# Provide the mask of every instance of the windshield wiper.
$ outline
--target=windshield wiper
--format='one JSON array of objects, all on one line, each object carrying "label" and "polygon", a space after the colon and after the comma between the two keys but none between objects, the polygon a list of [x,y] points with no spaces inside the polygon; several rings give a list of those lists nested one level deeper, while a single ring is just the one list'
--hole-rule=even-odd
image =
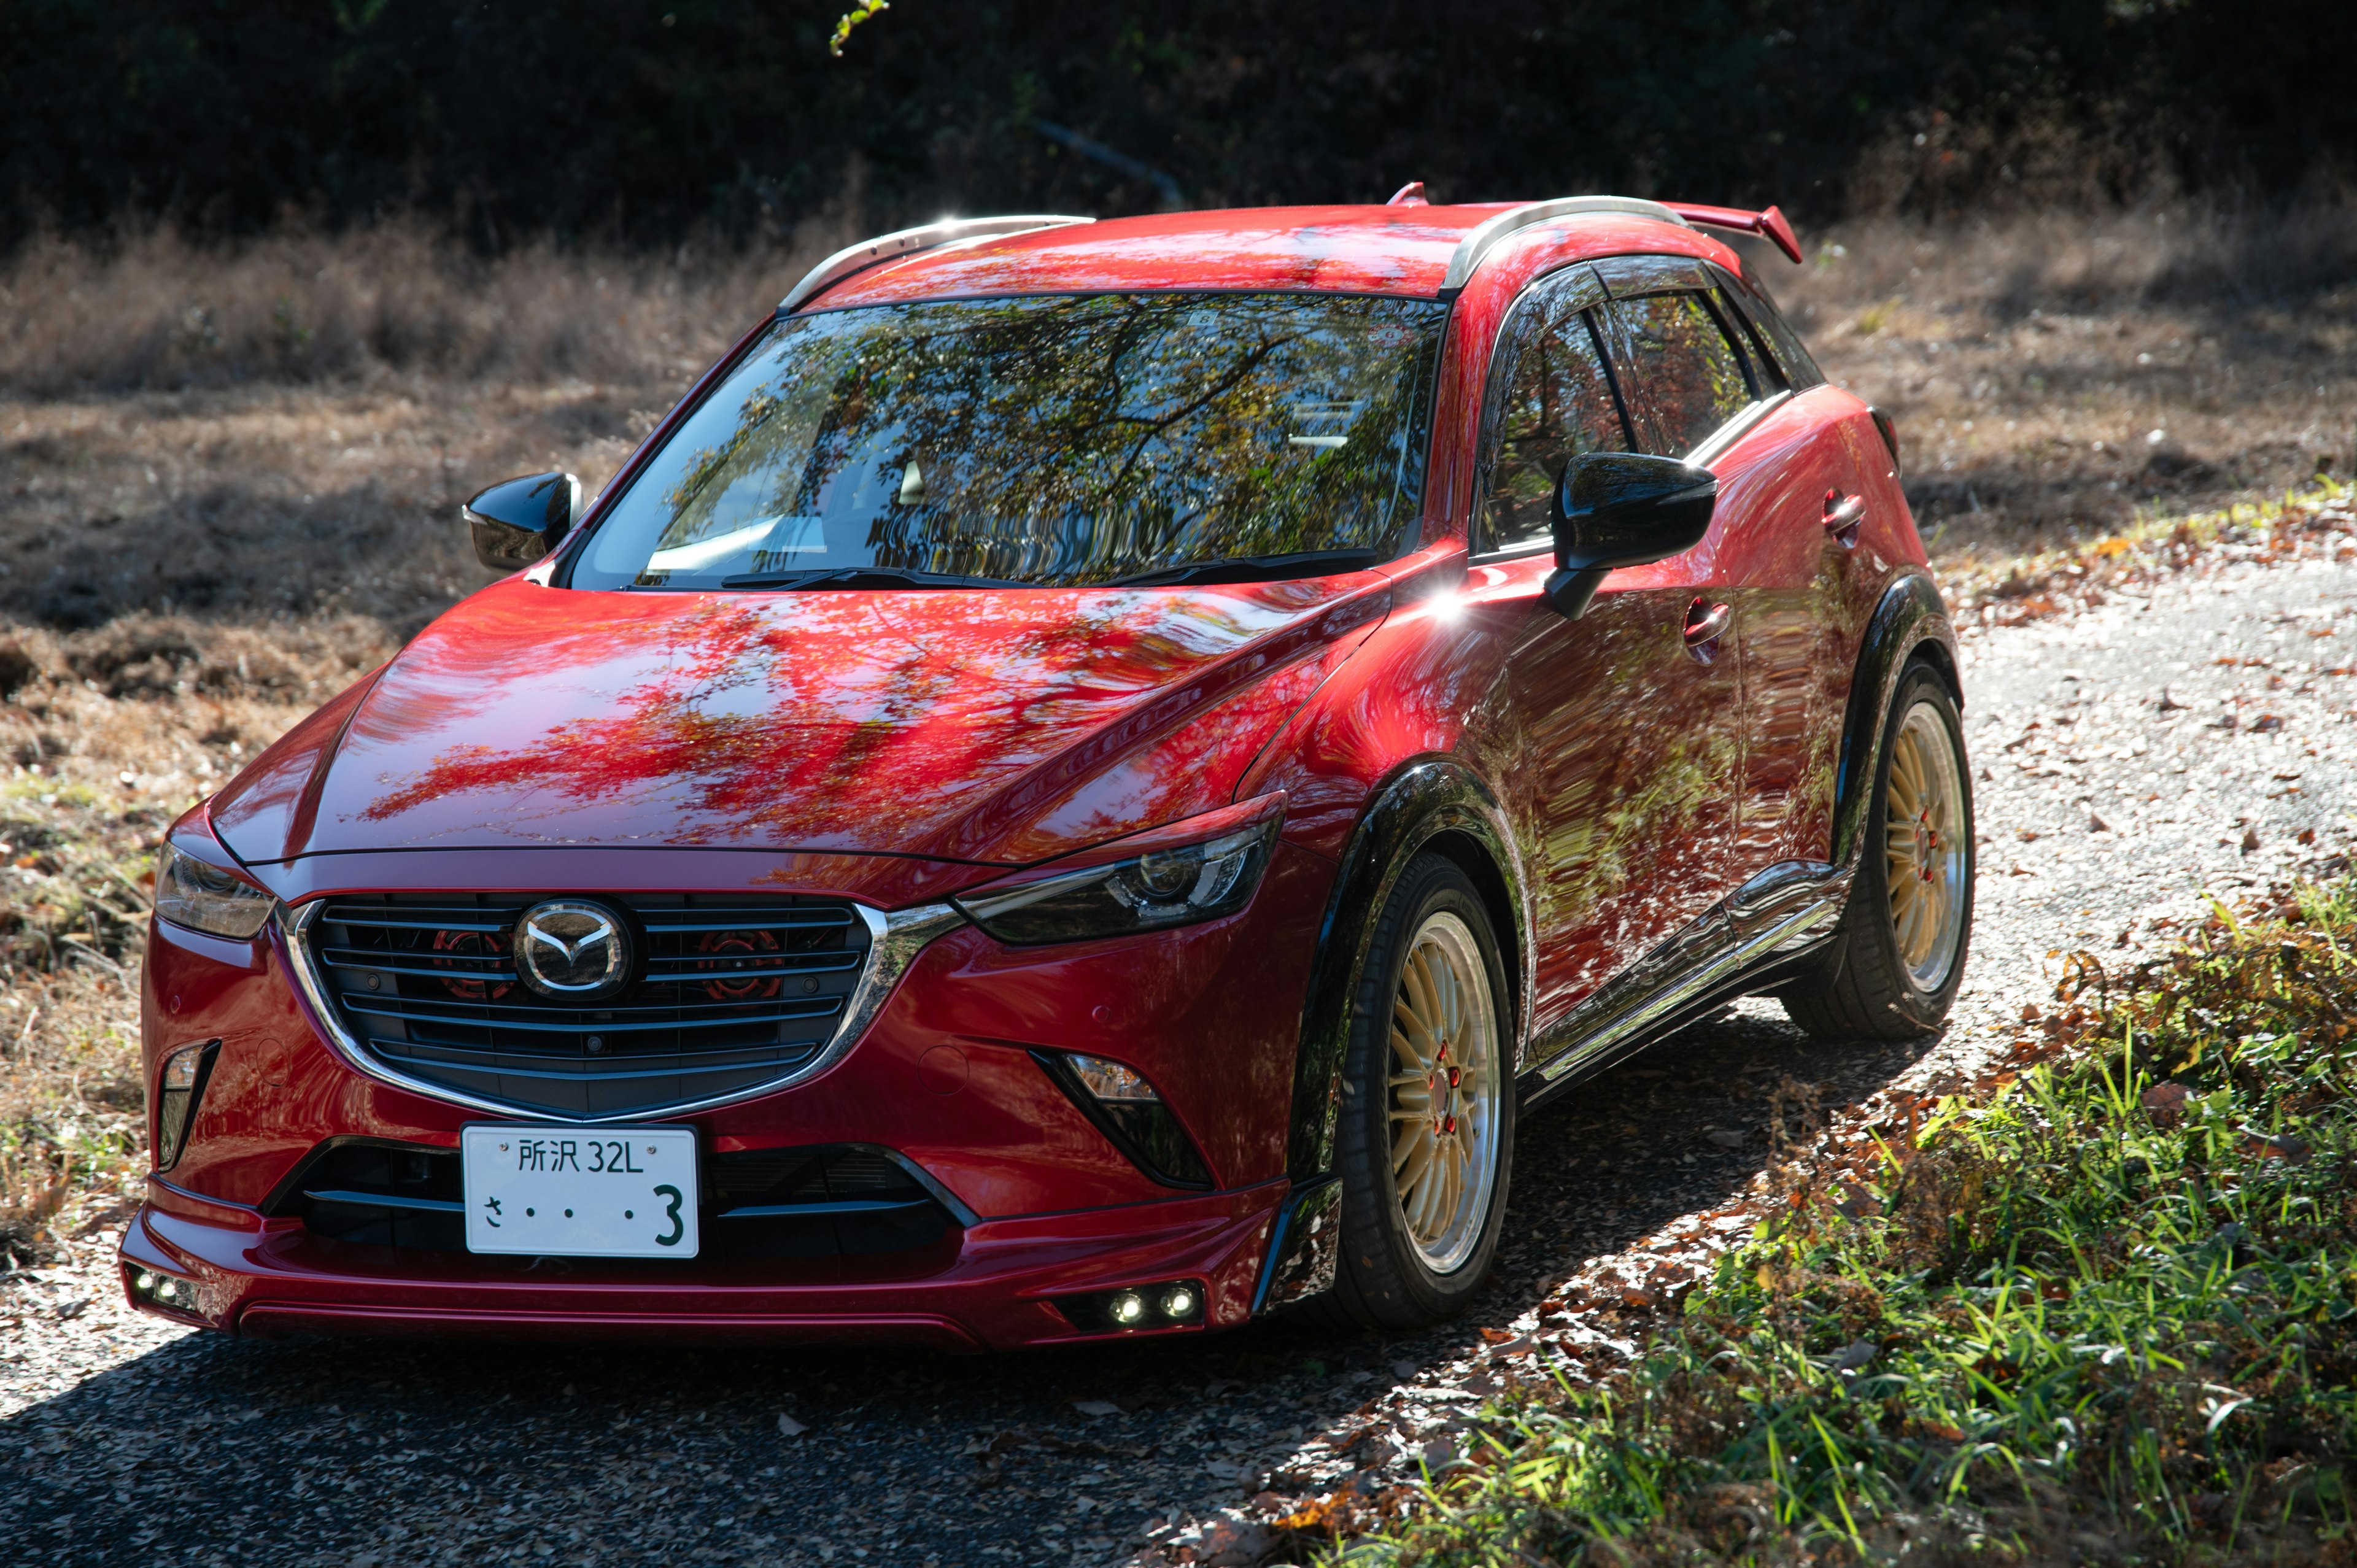
[{"label": "windshield wiper", "polygon": [[1147,571],[1113,579],[1102,586],[1235,583],[1333,575],[1371,567],[1383,558],[1383,552],[1372,547],[1252,556],[1229,557]]},{"label": "windshield wiper", "polygon": [[922,572],[896,567],[864,564],[779,573],[747,574],[725,577],[720,585],[725,589],[745,588],[874,587],[909,586],[924,587],[1020,587],[1031,585],[1012,580]]}]

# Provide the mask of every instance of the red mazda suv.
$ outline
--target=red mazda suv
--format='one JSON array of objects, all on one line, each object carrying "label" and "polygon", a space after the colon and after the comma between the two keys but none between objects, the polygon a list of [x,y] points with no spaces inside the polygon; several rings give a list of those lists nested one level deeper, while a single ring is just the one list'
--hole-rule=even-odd
[{"label": "red mazda suv", "polygon": [[1737,252],[1703,231],[1748,230],[1801,254],[1781,215],[1591,196],[1514,205],[1429,205],[1415,187],[1385,205],[950,221],[888,235],[829,258],[707,372],[587,509],[564,473],[493,485],[464,510],[482,560],[507,571],[290,732],[168,832],[142,984],[155,1174],[121,1258],[136,1305],[230,1331],[643,1335],[785,1342],[891,1338],[965,1349],[1223,1328],[1289,1304],[1378,1330],[1426,1326],[1464,1306],[1491,1262],[1507,1206],[1517,1115],[1741,993],[1771,993],[1816,1037],[1909,1037],[1939,1025],[1960,983],[1973,903],[1974,839],[1954,640],[1901,490],[1890,424],[1824,378]]}]

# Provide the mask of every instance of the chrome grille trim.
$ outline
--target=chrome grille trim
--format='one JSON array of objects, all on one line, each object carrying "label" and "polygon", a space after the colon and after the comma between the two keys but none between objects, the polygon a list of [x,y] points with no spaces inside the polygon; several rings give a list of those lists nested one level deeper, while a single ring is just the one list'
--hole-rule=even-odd
[{"label": "chrome grille trim", "polygon": [[708,1097],[654,1107],[640,1106],[602,1114],[581,1115],[474,1094],[413,1075],[378,1056],[344,1024],[343,1014],[315,963],[309,934],[336,900],[319,897],[285,908],[267,929],[276,957],[293,979],[317,1033],[350,1069],[373,1079],[439,1101],[507,1117],[523,1117],[587,1125],[684,1115],[759,1097],[811,1079],[839,1062],[877,1016],[909,965],[930,942],[966,923],[963,916],[946,902],[885,913],[855,902],[847,906],[866,929],[869,940],[866,964],[843,1006],[840,1022],[813,1055],[772,1079]]}]

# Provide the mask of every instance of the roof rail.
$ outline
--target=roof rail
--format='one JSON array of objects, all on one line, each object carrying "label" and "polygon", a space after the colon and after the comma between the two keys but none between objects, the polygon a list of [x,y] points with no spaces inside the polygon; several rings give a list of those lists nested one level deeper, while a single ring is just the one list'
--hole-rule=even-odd
[{"label": "roof rail", "polygon": [[1796,264],[1803,262],[1803,255],[1792,227],[1778,207],[1772,205],[1760,211],[1727,208],[1685,204],[1672,204],[1672,210],[1691,224],[1757,234],[1766,238]]},{"label": "roof rail", "polygon": [[1488,252],[1504,238],[1522,229],[1560,218],[1587,214],[1620,214],[1639,216],[1691,227],[1678,211],[1662,204],[1639,199],[1605,196],[1581,196],[1529,202],[1507,209],[1469,231],[1453,252],[1438,292],[1440,299],[1450,299],[1462,291]]},{"label": "roof rail", "polygon": [[1086,217],[1036,214],[970,219],[945,220],[875,237],[839,251],[813,267],[780,301],[777,314],[786,315],[841,280],[861,270],[910,254],[968,239],[1017,233],[1039,229],[1091,223],[1095,220]]}]

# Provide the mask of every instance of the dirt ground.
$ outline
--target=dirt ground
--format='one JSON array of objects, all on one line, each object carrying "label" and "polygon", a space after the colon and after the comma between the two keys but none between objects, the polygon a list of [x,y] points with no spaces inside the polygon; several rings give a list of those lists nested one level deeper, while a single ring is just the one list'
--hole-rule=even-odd
[{"label": "dirt ground", "polygon": [[[490,479],[561,466],[596,489],[697,371],[798,275],[801,252],[720,261],[532,257],[489,269],[425,251],[314,241],[226,260],[155,244],[113,267],[53,251],[0,272],[0,1268],[18,1293],[0,1314],[9,1415],[27,1455],[98,1419],[57,1402],[82,1377],[128,1390],[142,1353],[175,1337],[102,1301],[105,1251],[145,1165],[135,1056],[136,934],[160,829],[281,731],[490,575],[473,563],[454,515],[458,499]],[[2357,220],[2280,215],[2240,229],[2219,214],[2163,211],[1936,232],[1879,224],[1810,237],[1811,263],[1759,262],[1831,374],[1897,418],[1917,514],[1951,585],[1984,590],[2030,557],[2166,517],[2281,494],[2323,469],[2348,478],[2357,443]],[[2204,800],[2163,822],[2188,780],[2147,765],[2131,731],[2156,695],[2122,680],[2103,721],[2122,733],[2083,755],[2067,745],[2076,669],[2150,656],[2142,644],[2074,653],[2071,621],[1991,628],[2028,686],[1981,711],[2049,720],[2040,737],[1975,730],[1974,744],[2019,766],[1989,788],[2001,837],[1986,860],[2030,933],[2047,920],[2088,942],[2214,880],[2290,865],[2296,831],[2332,830],[2348,801],[2340,765],[2285,757],[2265,777],[2201,752]],[[959,1448],[872,1449],[888,1427],[929,1425],[948,1397],[1000,1409],[982,1443],[1034,1455],[1039,1495],[1098,1497],[1111,1520],[1101,1538],[1083,1508],[1069,1539],[1125,1543],[1148,1505],[1176,1530],[1307,1442],[1342,1394],[1470,1343],[1306,1345],[1271,1328],[1265,1342],[1187,1362],[1187,1387],[1285,1368],[1299,1410],[1189,1417],[1189,1443],[1131,1481],[1119,1474],[1160,1422],[1145,1368],[1061,1362],[1044,1394],[1014,1371],[903,1377],[868,1414],[799,1361],[769,1370],[737,1407],[659,1418],[679,1454],[744,1422],[766,1434],[779,1409],[824,1410],[842,1462],[903,1477],[974,1460]],[[2205,678],[2205,655],[2275,659],[2269,640],[2349,632],[2346,576],[2273,576],[2253,614],[2172,639],[2179,701],[2283,706],[2253,665]],[[1516,1197],[1532,1236],[1482,1322],[1509,1322],[1549,1275],[1629,1246],[1692,1207],[1677,1180],[1592,1213],[1568,1176]],[[218,1423],[277,1407],[287,1378],[400,1428],[404,1394],[349,1382],[332,1356],[306,1352],[274,1369],[193,1344],[175,1348],[171,1377],[247,1390]],[[1567,1151],[1607,1132],[1628,1171],[1652,1169],[1641,1128],[1694,1112],[1628,1073],[1540,1139]],[[898,1538],[887,1515],[838,1530],[797,1514],[771,1540],[916,1562],[955,1538],[940,1513]],[[2019,934],[1976,961],[1975,1038],[2042,987],[2038,935]],[[1798,1049],[1780,1022],[1741,1015],[1697,1058],[1736,1071]],[[2347,716],[2323,660],[2279,654],[2287,670],[2312,732]],[[1739,1186],[1745,1155],[1679,1143],[1660,1175]],[[604,1380],[579,1397],[604,1426],[654,1397],[641,1382]],[[1119,1430],[1071,1424],[1064,1399],[1111,1389],[1125,1402]],[[1910,1066],[1878,1057],[1830,1073],[1861,1094]],[[2150,596],[2136,637],[2212,601]],[[527,1401],[574,1388],[553,1361],[509,1391]],[[2192,741],[2249,749],[2244,734],[2175,715]],[[2135,832],[2134,897],[2099,891]],[[476,1391],[464,1371],[423,1396],[457,1412]],[[486,1511],[485,1541],[541,1539]],[[324,1563],[369,1542],[314,1532]],[[2035,580],[1989,614],[2018,619]],[[40,1505],[70,1515],[74,1487]],[[368,1547],[405,1562],[395,1535]]]},{"label": "dirt ground", "polygon": [[[843,229],[834,214],[770,254],[597,257],[539,248],[486,263],[405,227],[341,239],[291,236],[218,253],[155,232],[102,254],[48,242],[0,265],[0,1241],[25,1252],[52,1210],[104,1215],[135,1158],[137,1087],[128,1065],[140,892],[159,829],[270,739],[490,575],[473,562],[454,513],[465,494],[503,476],[564,467],[595,491],[680,392]],[[2357,214],[2341,209],[2251,218],[2181,208],[1935,231],[1883,222],[1809,236],[1805,266],[1749,246],[1831,375],[1895,416],[1909,489],[1939,571],[1959,584],[2001,575],[2024,556],[2152,519],[2280,494],[2324,469],[2348,478],[2357,437]]]}]

